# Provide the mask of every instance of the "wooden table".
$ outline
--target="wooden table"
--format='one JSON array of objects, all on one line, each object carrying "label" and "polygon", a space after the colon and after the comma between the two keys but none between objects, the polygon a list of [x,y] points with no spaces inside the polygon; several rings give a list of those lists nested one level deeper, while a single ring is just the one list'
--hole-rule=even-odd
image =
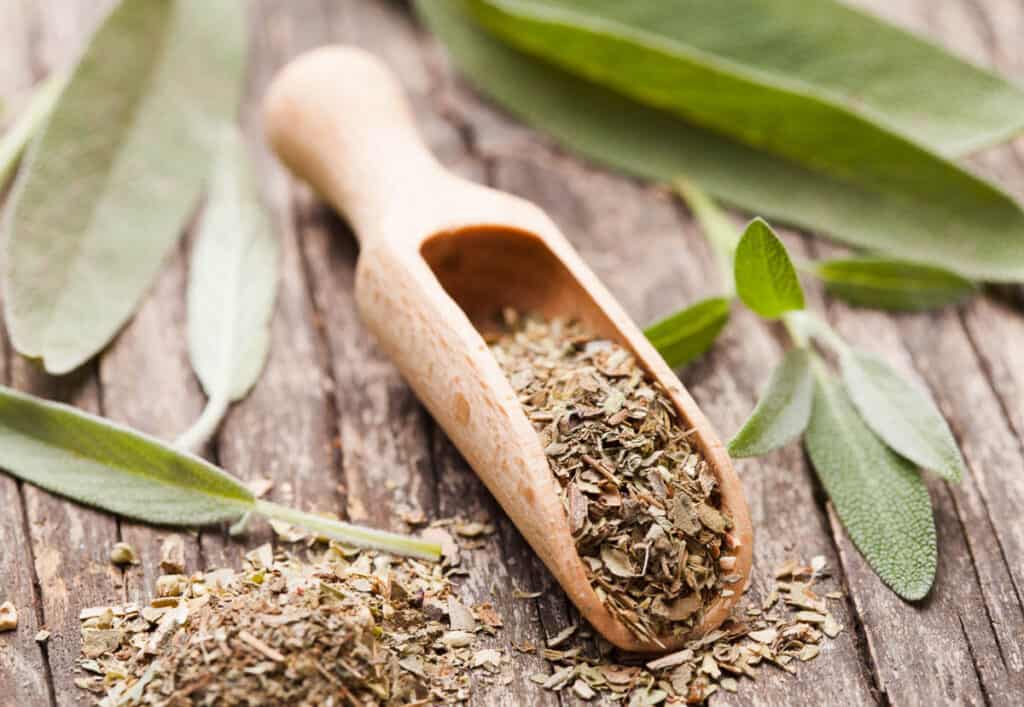
[{"label": "wooden table", "polygon": [[[268,367],[252,395],[233,409],[208,456],[241,477],[273,477],[272,498],[318,509],[342,510],[353,520],[404,531],[399,510],[420,510],[430,517],[483,515],[496,520],[498,532],[463,560],[471,574],[460,585],[465,602],[494,601],[506,624],[495,645],[513,658],[515,680],[505,688],[478,687],[472,702],[484,705],[557,705],[574,699],[542,691],[528,681],[531,674],[551,670],[540,658],[511,650],[512,640],[540,643],[575,620],[563,595],[388,362],[382,358],[356,316],[351,292],[357,247],[346,226],[284,172],[262,145],[258,112],[260,96],[275,70],[297,52],[328,42],[350,42],[371,49],[398,71],[410,93],[424,132],[443,161],[464,175],[533,199],[551,215],[637,321],[644,323],[718,289],[713,260],[690,215],[662,189],[609,173],[566,154],[469,91],[403,4],[381,0],[266,0],[252,3],[249,90],[243,113],[269,209],[283,246],[282,279]],[[801,450],[795,445],[767,458],[739,463],[757,533],[755,591],[769,584],[773,567],[788,557],[824,554],[849,594],[839,614],[848,629],[794,680],[772,671],[715,704],[795,705],[1024,704],[1024,456],[1024,320],[1017,295],[979,297],[963,308],[907,317],[852,310],[813,291],[812,300],[845,336],[920,377],[936,397],[962,447],[971,472],[959,487],[929,480],[939,530],[940,562],[936,586],[925,602],[909,606],[882,586],[844,534]],[[78,611],[84,606],[144,598],[157,574],[158,539],[168,532],[114,519],[0,475],[0,599],[12,599],[22,613],[19,631],[0,635],[0,705],[80,704],[71,671],[78,648]],[[183,337],[187,238],[165,269],[137,317],[98,360],[68,378],[54,379],[0,345],[0,380],[20,389],[73,404],[170,439],[197,415],[204,401],[188,363]],[[1018,0],[860,0],[881,14],[929,35],[956,52],[1024,80],[1024,5]],[[13,102],[52,68],[65,66],[109,3],[84,0],[0,0],[0,96]],[[785,345],[782,333],[740,310],[714,351],[681,376],[724,436],[736,431]],[[217,528],[185,536],[191,569],[238,561],[241,550],[270,538],[264,527],[239,544]],[[972,161],[1024,197],[1024,140]],[[144,564],[123,573],[108,563],[109,548],[120,538],[140,549]],[[790,248],[812,256],[832,249],[822,241],[787,232]],[[535,600],[513,600],[512,588],[544,592]],[[43,625],[54,635],[43,645],[32,639]]]}]

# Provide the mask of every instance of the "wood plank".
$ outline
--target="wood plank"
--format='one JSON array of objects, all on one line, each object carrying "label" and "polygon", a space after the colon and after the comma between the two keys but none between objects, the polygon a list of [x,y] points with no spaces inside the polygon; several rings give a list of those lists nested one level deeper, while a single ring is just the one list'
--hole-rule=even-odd
[{"label": "wood plank", "polygon": [[[0,517],[0,603],[11,600],[19,614],[17,631],[0,633],[0,704],[12,706],[22,704],[49,704],[52,700],[45,646],[36,645],[34,636],[44,624],[40,595],[37,586],[20,481],[0,473],[0,507],[5,510]],[[29,43],[31,10],[26,3],[13,0],[4,0],[2,14],[7,24],[9,37],[0,44],[0,93],[7,109],[0,120],[4,128],[19,106],[15,101],[23,100],[34,80]],[[13,355],[5,332],[0,326],[0,380],[9,385],[11,381],[9,362]],[[7,203],[0,184],[0,209]]]},{"label": "wood plank", "polygon": [[[118,538],[116,519],[111,516],[64,500],[27,483],[22,487],[35,570],[42,595],[42,614],[45,627],[53,633],[46,646],[57,705],[77,705],[79,694],[73,683],[73,669],[79,646],[79,611],[82,607],[110,603],[111,598],[122,594],[123,574],[109,562],[109,551]],[[94,413],[100,413],[99,390],[94,366],[88,366],[78,373],[59,379],[46,376],[31,362],[18,358],[13,361],[12,383],[15,388],[50,399],[64,401]]]},{"label": "wood plank", "polygon": [[[300,49],[333,39],[369,46],[401,73],[429,142],[447,164],[470,176],[533,199],[547,209],[630,313],[643,323],[718,289],[713,261],[689,217],[660,191],[592,168],[549,148],[544,138],[477,100],[441,59],[439,50],[396,4],[263,1],[254,12],[251,90],[243,113],[268,203],[282,239],[283,277],[268,368],[251,397],[232,410],[215,446],[215,457],[239,476],[269,476],[277,481],[274,499],[324,510],[347,507],[348,516],[367,523],[402,530],[398,510],[421,510],[431,516],[476,513],[497,517],[499,533],[463,557],[471,575],[459,586],[465,602],[494,601],[507,625],[493,643],[513,659],[510,691],[478,684],[474,704],[492,704],[510,697],[542,704],[573,703],[527,684],[529,675],[549,668],[535,656],[515,654],[511,640],[540,642],[575,618],[549,576],[389,364],[375,349],[356,318],[351,294],[357,248],[346,228],[289,179],[263,149],[257,120],[258,98],[273,70]],[[772,566],[793,555],[823,554],[840,569],[854,592],[839,619],[848,626],[861,626],[864,638],[849,629],[794,681],[770,672],[738,696],[745,704],[866,704],[880,682],[882,699],[898,704],[1011,704],[1024,691],[1024,527],[1017,521],[1024,495],[1023,330],[1017,305],[981,298],[963,310],[903,318],[830,306],[828,312],[845,335],[907,370],[918,370],[945,411],[960,441],[972,473],[959,488],[930,481],[940,535],[940,574],[935,592],[921,606],[909,607],[881,585],[824,507],[820,487],[796,446],[739,466],[758,531],[753,592],[770,583]],[[119,526],[108,518],[25,486],[23,505],[18,483],[0,477],[0,505],[26,508],[28,523],[0,518],[0,567],[20,568],[2,589],[33,603],[33,566],[40,579],[42,599],[15,636],[0,635],[0,703],[46,702],[44,654],[30,641],[41,616],[62,635],[50,640],[58,703],[73,704],[77,695],[68,669],[77,652],[77,607],[109,600],[121,588],[122,576],[105,559]],[[185,261],[178,253],[137,318],[100,362],[76,376],[57,381],[14,359],[2,379],[49,397],[65,399],[170,438],[193,418],[203,400],[184,356],[182,288]],[[724,436],[740,426],[772,364],[781,356],[780,333],[738,311],[715,352],[682,375]],[[869,1],[873,9],[940,37],[967,57],[992,62],[1022,77],[1024,10],[1012,0],[940,3]],[[37,38],[24,47],[12,42],[0,51],[31,55],[25,70],[0,69],[0,93],[28,83],[22,78],[63,60],[94,8],[17,4],[32,29],[16,35]],[[992,152],[972,162],[1020,194],[1024,193],[1024,170],[1019,148]],[[228,544],[216,532],[201,541],[206,562],[236,562],[238,550],[268,536],[265,530]],[[122,523],[120,533],[144,551],[161,532]],[[546,590],[541,601],[512,600],[509,587]],[[155,570],[150,557],[139,585],[129,572],[129,588],[146,586]],[[13,662],[5,655],[8,639],[16,642]],[[199,544],[189,543],[192,560],[199,562]]]}]

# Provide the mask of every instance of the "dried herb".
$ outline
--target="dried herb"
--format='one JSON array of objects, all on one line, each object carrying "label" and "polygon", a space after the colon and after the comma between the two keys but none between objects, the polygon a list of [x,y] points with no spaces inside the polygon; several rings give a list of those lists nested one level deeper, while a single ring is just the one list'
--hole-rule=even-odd
[{"label": "dried herb", "polygon": [[729,575],[729,518],[721,511],[718,484],[708,464],[690,442],[690,432],[682,426],[673,403],[658,383],[649,378],[628,351],[615,343],[588,334],[578,323],[521,316],[510,310],[505,313],[507,331],[492,342],[491,348],[541,439],[553,473],[561,486],[563,503],[573,537],[593,587],[608,609],[642,641],[684,634],[701,620],[705,606],[724,591],[735,591],[738,575]]},{"label": "dried herb", "polygon": [[132,565],[136,565],[140,563],[138,556],[134,548],[129,544],[125,542],[117,542],[110,551],[110,561],[114,564],[119,566]]},{"label": "dried herb", "polygon": [[602,694],[610,701],[622,701],[631,706],[661,704],[702,703],[718,691],[737,692],[742,678],[757,679],[762,666],[770,666],[794,675],[799,664],[818,657],[823,640],[837,637],[843,628],[831,613],[828,600],[841,600],[840,592],[828,592],[823,596],[813,588],[815,583],[828,575],[823,557],[818,556],[809,564],[792,560],[777,568],[775,587],[759,601],[745,600],[719,629],[688,643],[681,650],[644,662],[639,656],[615,655],[608,644],[600,642],[602,658],[591,658],[584,649],[591,638],[589,631],[583,632],[573,646],[550,646],[541,653],[553,666],[553,672],[532,676],[533,681],[550,691],[572,690],[579,698],[587,700]]},{"label": "dried herb", "polygon": [[220,569],[188,575],[180,572],[159,577],[151,603],[87,608],[80,613],[82,640],[77,686],[94,694],[100,706],[217,704],[388,705],[459,703],[468,699],[473,670],[482,680],[508,662],[498,649],[475,650],[477,634],[492,630],[457,600],[442,567],[331,544],[308,563],[265,545],[248,552],[243,570]]},{"label": "dried herb", "polygon": [[17,610],[12,602],[7,601],[0,605],[0,632],[5,631],[10,631],[16,629],[18,624],[18,615]]}]

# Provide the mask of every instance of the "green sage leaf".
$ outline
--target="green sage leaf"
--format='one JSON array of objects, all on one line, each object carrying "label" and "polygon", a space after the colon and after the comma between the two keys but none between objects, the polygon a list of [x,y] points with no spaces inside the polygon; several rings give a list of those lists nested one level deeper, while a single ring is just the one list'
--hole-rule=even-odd
[{"label": "green sage leaf", "polygon": [[730,300],[723,297],[712,297],[700,301],[657,322],[646,329],[645,334],[671,368],[681,367],[706,352],[712,345],[728,321],[730,313]]},{"label": "green sage leaf", "polygon": [[747,227],[736,249],[734,264],[736,289],[739,296],[748,307],[764,318],[775,319],[790,311],[804,309],[804,296],[796,271],[782,242],[764,220],[756,217]]},{"label": "green sage leaf", "polygon": [[254,507],[255,500],[251,492],[234,478],[200,458],[179,452],[156,439],[65,405],[40,400],[0,386],[0,466],[21,479],[86,504],[139,520],[168,525],[199,525],[234,519]]},{"label": "green sage leaf", "polygon": [[[510,42],[601,83],[607,83],[646,102],[679,111],[726,132],[749,130],[758,140],[772,140],[769,130],[780,131],[790,126],[826,150],[831,148],[819,137],[847,126],[804,120],[829,103],[877,120],[946,154],[961,154],[1011,136],[1024,128],[1024,91],[1009,81],[964,62],[939,47],[868,14],[838,2],[795,0],[689,0],[685,3],[606,0],[474,0],[473,7],[481,21]],[[737,103],[757,102],[757,110],[742,110]]]},{"label": "green sage leaf", "polygon": [[234,117],[242,86],[246,32],[244,4],[230,0],[125,0],[117,5],[92,37],[43,130],[26,155],[25,168],[15,185],[7,228],[5,284],[6,319],[13,344],[23,354],[41,358],[49,373],[66,373],[98,352],[130,317],[181,232],[208,173],[220,125]]},{"label": "green sage leaf", "polygon": [[188,289],[188,343],[192,364],[209,399],[206,410],[193,427],[178,441],[185,449],[194,449],[202,445],[215,430],[229,403],[242,399],[257,380],[266,360],[270,344],[269,324],[272,315],[278,279],[278,247],[253,180],[244,142],[234,126],[225,127],[219,156],[214,166],[201,225],[192,252]]},{"label": "green sage leaf", "polygon": [[936,531],[929,495],[920,476],[911,463],[891,450],[869,429],[853,407],[843,388],[823,372],[817,378],[811,419],[804,438],[812,464],[853,542],[885,583],[904,599],[917,600],[925,596],[933,584],[937,563]]},{"label": "green sage leaf", "polygon": [[[482,8],[465,0],[420,0],[416,6],[431,30],[443,41],[457,66],[476,87],[569,148],[599,162],[637,176],[669,182],[685,174],[722,201],[769,218],[824,233],[842,241],[899,258],[925,262],[979,280],[1012,281],[1024,279],[1024,210],[1005,192],[907,138],[895,134],[869,114],[853,113],[819,97],[811,102],[817,126],[829,127],[828,146],[796,135],[792,144],[788,133],[773,133],[773,125],[807,126],[808,120],[776,120],[761,133],[746,129],[746,143],[665,109],[661,102],[652,108],[615,91],[628,89],[622,84],[654,85],[663,62],[637,64],[630,41],[579,44],[577,29],[541,16],[537,35],[531,40],[518,27],[494,28],[505,37],[515,30],[519,43],[558,40],[547,49],[531,45],[530,52],[557,51],[565,58],[544,57],[552,62],[615,58],[606,69],[630,75],[610,88],[507,46],[471,18]],[[742,92],[711,96],[719,116],[730,122],[739,112],[748,117],[770,109],[774,94]],[[677,97],[716,92],[718,84],[698,81],[692,85],[673,80],[667,92]],[[653,2],[619,3],[622,12],[638,12]],[[588,31],[603,31],[608,23],[593,21]],[[734,99],[731,111],[721,107],[724,96]],[[835,141],[833,128],[851,139]],[[698,23],[700,14],[680,13]],[[819,146],[829,154],[819,163]],[[816,126],[808,135],[821,137]]]},{"label": "green sage leaf", "polygon": [[810,271],[824,282],[828,292],[854,305],[898,311],[919,311],[937,308],[961,302],[979,291],[976,284],[948,270],[927,265],[874,257],[840,258],[815,262],[810,265]]},{"label": "green sage leaf", "polygon": [[843,380],[847,391],[864,421],[889,447],[919,466],[934,471],[947,480],[959,482],[965,473],[965,464],[956,442],[944,418],[928,392],[899,374],[880,358],[867,352],[847,349],[840,357]]},{"label": "green sage leaf", "polygon": [[737,458],[760,456],[781,447],[805,431],[810,418],[813,400],[814,382],[810,362],[810,354],[807,349],[799,348],[788,351],[781,362],[774,369],[768,383],[751,415],[728,445],[729,454]]},{"label": "green sage leaf", "polygon": [[0,385],[0,467],[16,477],[70,499],[129,518],[162,525],[193,526],[240,518],[252,512],[298,525],[309,530],[355,546],[436,560],[441,556],[438,544],[397,534],[347,524],[258,499],[245,486],[224,471],[198,457],[181,452],[156,439],[67,405],[46,401]]}]

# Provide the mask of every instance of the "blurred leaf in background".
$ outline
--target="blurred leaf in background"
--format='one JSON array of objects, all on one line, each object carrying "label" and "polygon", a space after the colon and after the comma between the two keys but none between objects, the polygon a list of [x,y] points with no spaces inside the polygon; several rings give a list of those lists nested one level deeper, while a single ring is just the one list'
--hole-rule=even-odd
[{"label": "blurred leaf in background", "polygon": [[[706,2],[667,4],[653,1],[568,3],[555,0],[421,0],[416,7],[470,81],[506,108],[582,154],[633,175],[669,182],[684,174],[716,196],[737,207],[826,234],[852,245],[951,270],[969,278],[996,281],[1024,281],[1024,210],[1006,193],[945,157],[1017,132],[1024,96],[1018,88],[874,18],[826,1],[820,11],[799,13],[799,3],[783,3],[777,18],[771,2],[744,2],[763,22],[735,20],[744,14],[708,8]],[[857,26],[832,45],[825,30],[853,18]],[[768,58],[770,49],[793,46],[793,56]],[[971,108],[960,113],[960,95],[973,96]],[[871,100],[859,98],[869,81]]]},{"label": "blurred leaf in background", "polygon": [[13,190],[6,219],[4,288],[6,321],[15,349],[28,356],[41,358],[48,373],[63,374],[75,369],[104,347],[130,317],[184,228],[208,175],[221,125],[234,120],[243,84],[246,38],[245,5],[231,0],[124,0],[113,9],[91,38],[28,154]]}]

